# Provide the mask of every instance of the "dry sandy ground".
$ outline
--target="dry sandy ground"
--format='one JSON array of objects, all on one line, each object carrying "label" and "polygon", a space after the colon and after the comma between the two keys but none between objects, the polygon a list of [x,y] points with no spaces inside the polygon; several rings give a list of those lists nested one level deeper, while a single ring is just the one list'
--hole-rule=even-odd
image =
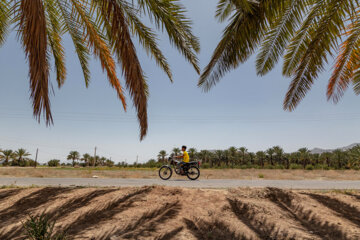
[{"label": "dry sandy ground", "polygon": [[[201,169],[201,179],[258,179],[259,175],[263,175],[264,179],[283,180],[281,179],[294,180],[308,180],[312,179],[321,180],[360,180],[360,171],[350,170],[281,170],[259,169],[244,169],[246,170],[238,169]],[[91,168],[81,169],[70,169],[38,168],[37,169],[31,168],[7,167],[0,167],[0,177],[32,177],[55,178],[60,178],[64,177],[69,178],[89,178],[95,175],[101,178],[158,178],[158,173],[157,169],[153,170],[133,170],[129,169],[125,170],[92,170]]]},{"label": "dry sandy ground", "polygon": [[187,189],[164,187],[145,187],[141,188],[47,188],[7,189],[0,189],[0,239],[21,239],[22,234],[21,223],[27,215],[45,212],[57,220],[56,229],[66,229],[71,239],[222,239],[239,239],[246,240],[265,239],[269,240],[294,239],[360,239],[360,192],[333,192],[289,191],[268,188],[264,189],[235,189],[223,190]]}]

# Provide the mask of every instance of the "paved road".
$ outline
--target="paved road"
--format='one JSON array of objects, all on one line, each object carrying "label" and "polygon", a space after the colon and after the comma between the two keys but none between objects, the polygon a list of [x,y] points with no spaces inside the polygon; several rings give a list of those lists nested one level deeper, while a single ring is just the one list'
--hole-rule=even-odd
[{"label": "paved road", "polygon": [[6,185],[29,186],[33,185],[44,186],[87,186],[108,187],[113,186],[117,187],[142,186],[156,185],[173,186],[195,188],[222,188],[245,187],[274,187],[292,189],[360,189],[360,181],[336,181],[314,180],[240,180],[218,179],[190,181],[186,180],[173,180],[163,181],[159,179],[113,179],[85,178],[0,178],[0,185]]}]

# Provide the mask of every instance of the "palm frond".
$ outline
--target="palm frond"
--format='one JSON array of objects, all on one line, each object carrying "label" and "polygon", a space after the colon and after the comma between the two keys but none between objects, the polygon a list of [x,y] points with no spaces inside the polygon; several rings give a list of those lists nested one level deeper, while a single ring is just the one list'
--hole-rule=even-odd
[{"label": "palm frond", "polygon": [[103,71],[106,71],[109,81],[111,85],[116,91],[119,98],[122,102],[123,107],[126,111],[126,103],[125,98],[122,87],[119,80],[116,75],[116,68],[114,59],[112,57],[109,47],[101,33],[98,29],[92,18],[87,11],[87,8],[85,7],[76,0],[70,0],[73,6],[73,12],[74,16],[83,27],[86,33],[86,38],[88,42],[90,47],[93,51],[94,55],[98,57],[100,61]]},{"label": "palm frond", "polygon": [[337,58],[333,73],[329,81],[327,93],[328,100],[332,100],[336,104],[343,95],[349,84],[353,78],[354,70],[359,67],[359,63],[360,51],[359,47],[360,41],[360,22],[358,18],[355,22],[349,24],[347,33],[348,37],[342,44],[340,53]]},{"label": "palm frond", "polygon": [[86,43],[83,37],[83,33],[80,29],[80,27],[76,21],[72,18],[71,13],[71,5],[66,1],[61,0],[57,0],[57,4],[61,15],[63,20],[63,27],[65,31],[69,34],[74,44],[75,49],[82,69],[86,87],[88,87],[90,80],[89,59],[89,51],[86,45]]},{"label": "palm frond", "polygon": [[253,6],[254,10],[250,12],[241,8],[236,10],[234,14],[231,18],[231,21],[225,29],[221,40],[215,50],[209,63],[204,70],[199,79],[198,86],[202,87],[206,91],[207,91],[216,84],[225,73],[237,67],[241,63],[246,61],[256,49],[266,27],[266,23],[264,9],[262,4]]},{"label": "palm frond", "polygon": [[295,35],[291,40],[289,46],[287,46],[286,53],[284,57],[283,71],[283,75],[288,76],[292,76],[299,63],[300,56],[304,54],[310,41],[309,38],[309,33],[321,11],[324,7],[325,1],[320,0],[315,3],[312,7],[305,20],[300,28]]},{"label": "palm frond", "polygon": [[287,110],[293,110],[305,96],[307,92],[311,87],[318,75],[323,69],[323,65],[327,62],[327,58],[336,45],[336,43],[340,37],[340,33],[343,28],[345,14],[344,10],[347,0],[331,0],[327,6],[323,15],[314,31],[310,33],[311,41],[308,45],[304,53],[301,57],[293,79],[285,98],[283,107]]},{"label": "palm frond", "polygon": [[185,10],[180,4],[178,0],[169,0],[165,1],[157,0],[138,0],[138,3],[141,9],[149,15],[150,19],[154,21],[158,29],[165,29],[169,37],[170,41],[183,55],[193,66],[197,73],[200,73],[200,69],[198,65],[198,59],[195,52],[199,52],[200,46],[198,38],[194,36],[191,30],[191,22],[185,15]]},{"label": "palm frond", "polygon": [[221,22],[225,21],[227,18],[231,16],[232,12],[236,10],[237,9],[242,9],[246,12],[251,12],[254,8],[255,5],[259,4],[259,1],[255,0],[219,0],[218,4],[217,5],[216,13],[215,17]]},{"label": "palm frond", "polygon": [[9,10],[10,10],[9,5],[7,1],[1,1],[0,4],[0,46],[4,43],[8,30],[10,21]]},{"label": "palm frond", "polygon": [[61,87],[64,83],[66,76],[65,58],[65,54],[64,49],[61,43],[62,38],[61,35],[62,30],[60,20],[60,14],[57,6],[55,0],[45,0],[44,3],[47,14],[47,23],[48,21],[47,35],[54,59],[55,63],[55,67],[57,75],[57,79],[58,87]]},{"label": "palm frond", "polygon": [[295,30],[297,29],[298,25],[302,18],[303,13],[307,10],[307,6],[313,1],[305,0],[286,0],[284,4],[284,9],[280,10],[280,15],[276,21],[267,32],[264,39],[262,41],[262,45],[259,53],[257,57],[256,65],[257,73],[260,75],[264,75],[272,69],[278,61],[279,57],[282,56],[289,39],[293,36]]},{"label": "palm frond", "polygon": [[133,102],[137,110],[137,115],[140,126],[140,139],[142,140],[146,135],[148,126],[147,115],[147,106],[148,88],[144,74],[137,56],[135,47],[132,41],[129,30],[129,26],[126,20],[123,10],[115,0],[108,0],[106,1],[98,1],[98,4],[101,4],[102,12],[105,19],[110,23],[111,29],[111,41],[113,42],[115,53],[121,65],[124,76],[125,76],[127,89],[128,89],[133,100]]},{"label": "palm frond", "polygon": [[360,95],[360,66],[358,66],[357,69],[354,74],[353,81],[353,89],[356,95]]},{"label": "palm frond", "polygon": [[161,68],[168,76],[171,82],[173,82],[172,72],[168,63],[167,60],[158,46],[157,41],[157,37],[155,33],[150,28],[143,24],[136,14],[135,9],[131,6],[120,1],[118,1],[119,5],[124,11],[127,17],[127,21],[133,33],[138,37],[139,41],[145,49],[148,54],[150,53],[153,58],[154,58],[156,62]]},{"label": "palm frond", "polygon": [[233,5],[230,0],[220,0],[218,3],[215,17],[221,22],[225,21],[232,13],[235,9],[234,3]]},{"label": "palm frond", "polygon": [[49,90],[49,68],[47,56],[47,34],[45,10],[41,0],[23,0],[20,5],[19,12],[20,16],[19,29],[18,33],[24,47],[25,54],[29,63],[29,72],[31,95],[33,103],[33,113],[39,122],[42,111],[46,120],[46,124],[51,124],[53,120],[50,107]]}]

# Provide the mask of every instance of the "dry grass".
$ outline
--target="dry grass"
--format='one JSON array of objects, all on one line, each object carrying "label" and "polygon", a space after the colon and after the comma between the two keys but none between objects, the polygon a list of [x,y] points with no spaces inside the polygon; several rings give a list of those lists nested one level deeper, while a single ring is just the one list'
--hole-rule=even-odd
[{"label": "dry grass", "polygon": [[[328,180],[360,180],[360,176],[359,171],[351,170],[282,170],[260,169],[201,169],[201,179],[208,179],[274,179],[301,180],[305,179]],[[95,175],[101,178],[157,178],[158,174],[157,169],[128,169],[110,168],[106,169],[80,168],[47,168],[43,167],[37,168],[0,167],[0,177],[29,177],[52,178],[90,178]]]},{"label": "dry grass", "polygon": [[360,192],[356,191],[347,194],[339,192],[291,191],[272,188],[260,189],[234,189],[224,190],[190,189],[167,187],[145,187],[141,188],[30,188],[0,189],[0,239],[22,239],[23,232],[20,222],[25,220],[28,214],[39,214],[44,212],[57,222],[55,230],[66,229],[71,239],[187,239],[241,239],[245,240],[270,239],[282,240],[299,239],[336,239],[353,240],[360,239]]}]

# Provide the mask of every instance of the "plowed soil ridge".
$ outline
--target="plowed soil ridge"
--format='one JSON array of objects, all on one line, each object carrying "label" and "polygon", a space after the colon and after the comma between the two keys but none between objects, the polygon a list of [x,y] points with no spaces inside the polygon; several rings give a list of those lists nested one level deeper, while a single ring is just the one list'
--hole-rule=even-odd
[{"label": "plowed soil ridge", "polygon": [[291,191],[276,188],[246,189],[239,188],[226,190],[177,188],[173,187],[152,186],[137,188],[61,188],[50,187],[44,188],[0,189],[0,239],[22,239],[24,235],[22,224],[30,214],[34,215],[44,213],[56,220],[55,231],[61,231],[65,230],[71,239],[98,239],[102,240],[129,239],[237,239],[248,240],[265,239],[269,240],[306,239],[334,239],[355,240],[360,239],[360,193],[356,191],[351,192]]}]

